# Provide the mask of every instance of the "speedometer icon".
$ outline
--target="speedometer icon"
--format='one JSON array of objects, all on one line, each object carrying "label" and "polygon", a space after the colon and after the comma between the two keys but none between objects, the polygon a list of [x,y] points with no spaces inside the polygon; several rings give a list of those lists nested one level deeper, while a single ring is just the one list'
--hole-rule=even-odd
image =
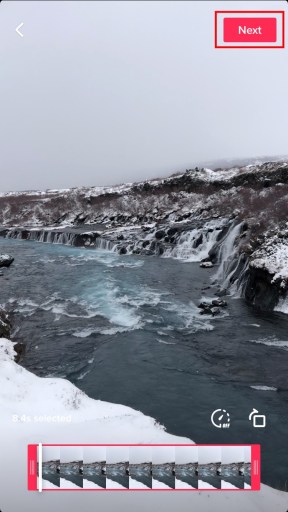
[{"label": "speedometer icon", "polygon": [[219,428],[229,428],[230,426],[230,414],[224,409],[218,409],[214,411],[213,412],[211,416],[211,421],[214,427]]}]

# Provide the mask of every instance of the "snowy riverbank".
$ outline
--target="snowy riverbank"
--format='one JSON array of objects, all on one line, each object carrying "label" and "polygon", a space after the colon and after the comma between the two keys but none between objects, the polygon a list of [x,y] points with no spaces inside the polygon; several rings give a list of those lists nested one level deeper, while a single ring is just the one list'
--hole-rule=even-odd
[{"label": "snowy riverbank", "polygon": [[[16,510],[25,493],[27,511],[39,510],[39,502],[34,493],[26,494],[26,447],[28,443],[42,442],[71,443],[75,442],[92,443],[178,443],[189,442],[188,439],[171,435],[151,418],[128,407],[91,399],[66,380],[62,379],[37,377],[14,362],[13,342],[2,338],[0,342],[0,367],[1,445],[2,463],[5,467],[5,471],[1,478],[1,506],[8,512]],[[213,494],[213,510],[224,512],[269,512],[273,509],[282,512],[286,512],[288,505],[288,494],[263,486],[260,492],[243,493],[235,492]],[[56,501],[66,507],[70,507],[73,499],[73,506],[80,505],[82,510],[89,510],[93,502],[93,496],[81,493],[82,499],[78,502],[79,498],[67,492],[64,497],[54,493],[49,496],[41,497],[41,509],[48,512]],[[198,512],[211,511],[211,492],[193,493],[184,495],[181,499],[181,510],[191,510],[191,506],[196,505]],[[141,503],[137,500],[137,510],[143,510],[154,503],[163,504],[167,510],[173,510],[179,498],[169,495],[158,497],[152,492],[149,498],[141,494]],[[131,501],[131,492],[129,496],[118,498],[117,510],[124,510]],[[68,423],[50,423],[47,418],[56,416],[72,417]],[[12,489],[12,484],[17,481],[17,494]],[[100,499],[107,504],[108,495]],[[46,417],[46,421],[39,421],[40,416]],[[17,417],[20,421],[12,421]]]}]

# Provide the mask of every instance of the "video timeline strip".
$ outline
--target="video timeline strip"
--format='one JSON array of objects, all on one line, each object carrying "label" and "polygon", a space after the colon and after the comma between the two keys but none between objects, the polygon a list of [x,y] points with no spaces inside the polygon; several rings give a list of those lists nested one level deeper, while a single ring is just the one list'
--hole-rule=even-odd
[{"label": "video timeline strip", "polygon": [[260,490],[260,445],[131,445],[55,445],[37,444],[28,446],[28,490],[33,491],[136,491],[140,490],[145,491],[157,490],[162,491],[251,491]]}]

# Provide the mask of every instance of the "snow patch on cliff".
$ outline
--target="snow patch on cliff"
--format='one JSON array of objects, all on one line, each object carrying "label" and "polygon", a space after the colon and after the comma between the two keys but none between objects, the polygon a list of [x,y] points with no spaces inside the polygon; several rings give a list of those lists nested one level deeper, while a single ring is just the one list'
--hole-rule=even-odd
[{"label": "snow patch on cliff", "polygon": [[280,282],[281,288],[286,288],[288,280],[288,240],[284,238],[278,239],[280,238],[276,236],[270,238],[253,254],[253,258],[250,264],[251,267],[266,270],[272,277],[271,283]]}]

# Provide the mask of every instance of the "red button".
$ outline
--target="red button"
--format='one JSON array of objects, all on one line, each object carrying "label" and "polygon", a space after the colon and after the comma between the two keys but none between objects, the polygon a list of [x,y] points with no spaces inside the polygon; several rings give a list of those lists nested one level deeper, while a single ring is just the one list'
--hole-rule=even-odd
[{"label": "red button", "polygon": [[240,18],[224,18],[224,42],[260,43],[269,42],[277,42],[277,19],[264,17],[260,18],[251,17],[247,18]]}]

